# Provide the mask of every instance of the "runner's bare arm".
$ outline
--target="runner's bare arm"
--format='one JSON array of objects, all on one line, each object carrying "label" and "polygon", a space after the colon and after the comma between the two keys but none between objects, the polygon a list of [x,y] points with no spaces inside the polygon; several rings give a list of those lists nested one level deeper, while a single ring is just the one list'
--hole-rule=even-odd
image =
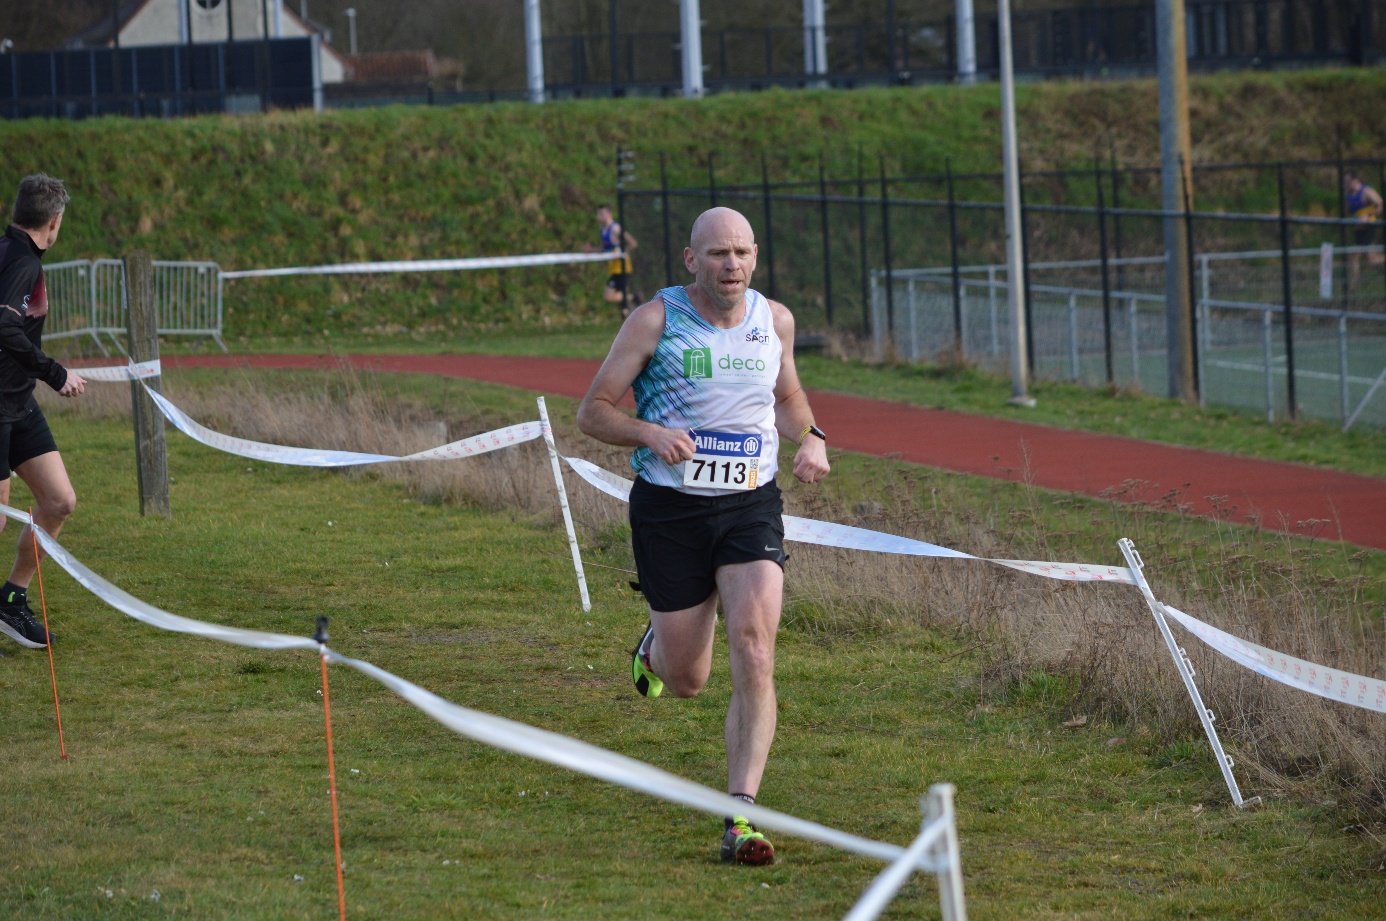
[{"label": "runner's bare arm", "polygon": [[636,309],[624,323],[578,410],[577,419],[579,428],[590,437],[612,445],[649,447],[661,460],[672,465],[684,462],[693,456],[694,444],[687,432],[670,429],[631,417],[617,405],[652,357],[664,327],[664,309],[662,300],[656,299]]},{"label": "runner's bare arm", "polygon": [[[781,365],[774,392],[776,403],[776,428],[789,441],[798,441],[805,427],[814,423],[813,415],[806,395],[802,389],[794,362],[794,345],[795,327],[792,313],[780,303],[770,301],[776,335],[781,339],[782,353]],[[793,474],[805,483],[814,483],[826,477],[830,470],[825,441],[810,434],[801,443],[794,460]]]}]

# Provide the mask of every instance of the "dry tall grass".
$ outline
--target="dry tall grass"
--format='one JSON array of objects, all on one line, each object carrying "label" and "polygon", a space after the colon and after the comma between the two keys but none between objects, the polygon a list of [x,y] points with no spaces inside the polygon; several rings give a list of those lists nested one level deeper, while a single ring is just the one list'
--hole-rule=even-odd
[{"label": "dry tall grass", "polygon": [[[1386,673],[1380,620],[1365,615],[1360,560],[1336,544],[1297,541],[1232,523],[1233,507],[1216,523],[1187,520],[1176,493],[1150,494],[1148,484],[1129,483],[1108,503],[1039,496],[1038,492],[991,491],[982,506],[961,477],[882,461],[873,465],[864,500],[845,505],[783,477],[789,512],[917,537],[985,557],[1118,563],[1117,537],[1131,537],[1142,552],[1156,597],[1236,635],[1303,658],[1377,678]],[[793,629],[839,636],[888,633],[895,624],[912,623],[957,631],[978,650],[981,701],[995,700],[1039,673],[1057,676],[1073,686],[1072,711],[1141,729],[1158,746],[1200,738],[1198,720],[1149,613],[1137,592],[1126,587],[1051,582],[980,562],[914,559],[796,544],[792,551],[786,623]],[[1376,827],[1386,821],[1386,718],[1277,685],[1211,652],[1174,627],[1198,667],[1198,681],[1249,793],[1335,799],[1358,822]],[[165,382],[167,395],[194,417],[218,431],[283,444],[401,455],[517,421],[477,416],[440,421],[421,406],[386,397],[370,377],[344,371],[315,385],[269,391],[246,381],[201,389]],[[465,503],[558,521],[546,449],[539,441],[466,461],[381,465],[345,474],[397,478],[420,500]],[[570,500],[586,544],[623,547],[624,506],[569,478]],[[104,385],[77,401],[45,400],[49,410],[104,417],[130,414],[127,387]],[[622,473],[627,452],[598,445],[558,418],[554,423],[559,446]]]}]

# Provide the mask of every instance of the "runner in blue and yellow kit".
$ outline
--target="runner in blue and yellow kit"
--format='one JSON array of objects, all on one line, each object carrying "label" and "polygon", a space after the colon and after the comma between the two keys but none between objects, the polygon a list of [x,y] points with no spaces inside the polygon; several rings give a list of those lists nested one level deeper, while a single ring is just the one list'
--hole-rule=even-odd
[{"label": "runner in blue and yellow kit", "polygon": [[[758,253],[750,223],[735,210],[716,207],[697,218],[684,257],[694,284],[664,289],[628,317],[580,407],[577,422],[584,433],[605,443],[636,448],[631,462],[638,475],[630,497],[632,541],[641,588],[649,605],[651,622],[632,656],[632,676],[639,694],[656,698],[666,686],[675,697],[697,696],[709,678],[719,600],[725,618],[733,689],[725,726],[729,795],[751,804],[757,795],[775,731],[774,651],[783,597],[784,565],[782,504],[775,480],[780,435],[799,443],[792,471],[801,482],[817,483],[829,473],[825,434],[816,425],[793,362],[794,318],[788,309],[749,288]],[[720,850],[723,861],[759,865],[774,861],[774,847],[742,816],[727,817]],[[638,414],[633,419],[617,406],[633,386]]]},{"label": "runner in blue and yellow kit", "polygon": [[[1381,196],[1377,191],[1363,183],[1356,172],[1349,170],[1344,172],[1344,188],[1347,211],[1350,217],[1367,225],[1354,229],[1354,245],[1361,247],[1375,245],[1378,231],[1377,223],[1381,220],[1383,201]],[[1352,253],[1348,259],[1348,291],[1354,291],[1360,274],[1361,253]],[[1372,265],[1381,265],[1386,256],[1372,251],[1367,257]]]},{"label": "runner in blue and yellow kit", "polygon": [[[623,304],[623,315],[627,313],[629,282],[633,266],[630,254],[638,245],[638,241],[616,222],[610,205],[602,204],[597,209],[596,215],[600,228],[601,250],[607,252],[623,251],[623,255],[612,259],[607,263],[609,275],[602,293],[604,302]],[[589,244],[583,247],[585,251],[591,252],[595,249]]]}]

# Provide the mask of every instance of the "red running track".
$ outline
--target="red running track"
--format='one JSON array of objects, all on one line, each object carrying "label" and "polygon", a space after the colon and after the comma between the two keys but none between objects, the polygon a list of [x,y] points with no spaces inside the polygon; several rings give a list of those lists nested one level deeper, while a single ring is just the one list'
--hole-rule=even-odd
[{"label": "red running track", "polygon": [[[1036,486],[1097,496],[1135,482],[1142,486],[1125,497],[1147,499],[1175,490],[1194,515],[1215,516],[1213,497],[1239,521],[1251,520],[1265,528],[1322,535],[1377,549],[1386,549],[1386,481],[1313,467],[1230,456],[1213,452],[816,391],[809,391],[817,420],[830,435],[832,447],[874,455],[896,455],[905,461],[999,479],[1031,481]],[[333,368],[345,361],[357,369],[433,374],[498,383],[549,394],[581,398],[600,362],[590,360],[474,355],[355,355],[349,356],[263,355],[168,357],[163,362],[171,367]]]}]

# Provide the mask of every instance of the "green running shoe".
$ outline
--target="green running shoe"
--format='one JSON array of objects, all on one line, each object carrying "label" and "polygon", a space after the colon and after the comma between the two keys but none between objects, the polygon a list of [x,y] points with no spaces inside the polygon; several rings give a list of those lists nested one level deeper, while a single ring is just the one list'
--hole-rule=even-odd
[{"label": "green running shoe", "polygon": [[638,693],[649,698],[656,698],[662,693],[663,683],[653,672],[650,667],[648,650],[653,637],[652,625],[649,625],[640,642],[632,653],[632,678]]},{"label": "green running shoe", "polygon": [[721,845],[720,855],[723,862],[760,866],[768,865],[774,862],[774,849],[770,842],[746,818],[738,816],[732,818],[726,828]]}]

